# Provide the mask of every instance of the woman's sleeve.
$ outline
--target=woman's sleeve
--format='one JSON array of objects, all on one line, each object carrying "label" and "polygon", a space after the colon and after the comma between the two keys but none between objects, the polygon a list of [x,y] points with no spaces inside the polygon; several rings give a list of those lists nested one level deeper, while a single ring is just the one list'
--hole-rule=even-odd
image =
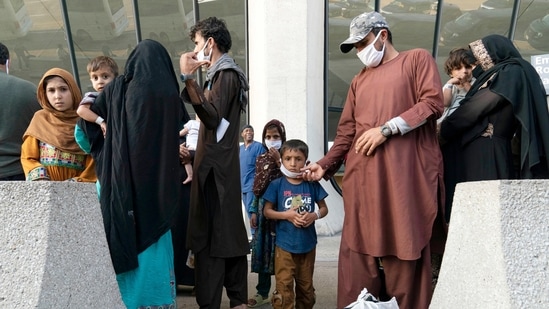
[{"label": "woman's sleeve", "polygon": [[251,214],[256,213],[254,214],[258,214],[258,205],[259,197],[255,195],[254,194],[253,200],[248,211]]},{"label": "woman's sleeve", "polygon": [[86,163],[85,168],[80,174],[78,177],[75,177],[75,180],[79,182],[95,182],[97,181],[97,177],[95,171],[95,162],[92,157],[91,155],[86,155]]},{"label": "woman's sleeve", "polygon": [[497,108],[502,101],[502,97],[486,88],[481,90],[480,90],[469,99],[466,103],[462,101],[461,105],[441,123],[440,135],[445,141],[449,141],[457,136],[461,136],[464,132],[473,127],[496,108]]},{"label": "woman's sleeve", "polygon": [[265,191],[269,183],[269,172],[272,167],[271,167],[266,155],[259,155],[256,160],[255,169],[255,173],[253,187],[253,192],[256,197],[260,197]]},{"label": "woman's sleeve", "polygon": [[89,143],[88,138],[85,133],[80,127],[78,124],[75,127],[74,136],[77,143],[84,152],[89,153],[91,148]]},{"label": "woman's sleeve", "polygon": [[28,135],[24,139],[21,150],[21,162],[24,172],[26,176],[26,180],[30,181],[39,180],[48,180],[50,179],[46,169],[40,162],[40,156],[39,141],[32,136]]}]

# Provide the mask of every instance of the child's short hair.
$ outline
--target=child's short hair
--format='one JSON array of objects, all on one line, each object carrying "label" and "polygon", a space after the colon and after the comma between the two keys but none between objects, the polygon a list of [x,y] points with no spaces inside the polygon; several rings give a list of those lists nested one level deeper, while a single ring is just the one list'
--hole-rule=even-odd
[{"label": "child's short hair", "polygon": [[110,57],[101,55],[103,56],[98,56],[90,60],[90,61],[87,66],[87,71],[89,74],[96,71],[105,66],[110,68],[115,77],[118,76],[119,72],[118,66],[114,59]]},{"label": "child's short hair", "polygon": [[444,67],[446,72],[450,77],[452,70],[461,68],[462,66],[469,67],[473,66],[476,62],[476,60],[472,54],[468,49],[462,48],[455,48],[449,52],[449,56],[445,62]]},{"label": "child's short hair", "polygon": [[292,140],[288,140],[281,145],[280,152],[282,156],[286,150],[295,150],[299,151],[303,153],[306,159],[308,158],[308,154],[309,150],[307,144],[301,140],[297,139],[290,139]]}]

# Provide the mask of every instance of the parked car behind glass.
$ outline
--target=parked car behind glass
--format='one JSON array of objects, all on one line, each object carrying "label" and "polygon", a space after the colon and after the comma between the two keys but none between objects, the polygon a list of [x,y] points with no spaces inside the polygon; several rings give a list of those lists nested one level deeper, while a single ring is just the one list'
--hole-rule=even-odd
[{"label": "parked car behind glass", "polygon": [[549,51],[549,13],[542,18],[538,19],[531,22],[524,35],[529,44],[536,49],[541,50]]},{"label": "parked car behind glass", "polygon": [[[441,30],[440,43],[451,48],[460,46],[464,46],[475,40],[490,34],[499,34],[508,36],[511,23],[513,7],[499,8],[494,7],[490,9],[483,7],[476,10],[466,12],[454,20],[444,24]],[[514,40],[524,40],[523,33],[532,21],[549,13],[549,0],[531,0],[529,1],[523,1],[519,9],[515,36]]]}]

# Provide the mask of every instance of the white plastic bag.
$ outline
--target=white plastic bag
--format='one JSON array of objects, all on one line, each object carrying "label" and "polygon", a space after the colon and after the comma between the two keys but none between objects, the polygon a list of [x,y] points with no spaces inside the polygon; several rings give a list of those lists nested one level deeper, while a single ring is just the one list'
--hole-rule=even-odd
[{"label": "white plastic bag", "polygon": [[388,301],[384,302],[378,301],[365,287],[358,297],[356,301],[352,303],[345,307],[345,309],[399,309],[399,307],[395,297],[393,297]]}]

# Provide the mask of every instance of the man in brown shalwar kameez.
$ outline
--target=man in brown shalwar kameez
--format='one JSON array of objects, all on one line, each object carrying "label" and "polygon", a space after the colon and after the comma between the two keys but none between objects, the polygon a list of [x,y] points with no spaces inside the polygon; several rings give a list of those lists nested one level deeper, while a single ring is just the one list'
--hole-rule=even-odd
[{"label": "man in brown shalwar kameez", "polygon": [[364,286],[373,294],[382,298],[396,296],[400,308],[417,309],[428,308],[431,297],[431,278],[430,243],[435,220],[444,193],[441,155],[436,135],[436,120],[443,112],[443,100],[441,80],[434,59],[426,50],[420,49],[399,52],[392,46],[392,37],[385,20],[378,12],[362,13],[352,21],[350,27],[350,37],[340,45],[341,52],[347,53],[354,47],[359,58],[366,65],[352,80],[345,106],[340,119],[333,145],[328,153],[321,160],[306,167],[304,176],[308,181],[331,177],[345,159],[345,174],[343,180],[344,219],[339,257],[337,307],[342,308],[356,300]]}]

